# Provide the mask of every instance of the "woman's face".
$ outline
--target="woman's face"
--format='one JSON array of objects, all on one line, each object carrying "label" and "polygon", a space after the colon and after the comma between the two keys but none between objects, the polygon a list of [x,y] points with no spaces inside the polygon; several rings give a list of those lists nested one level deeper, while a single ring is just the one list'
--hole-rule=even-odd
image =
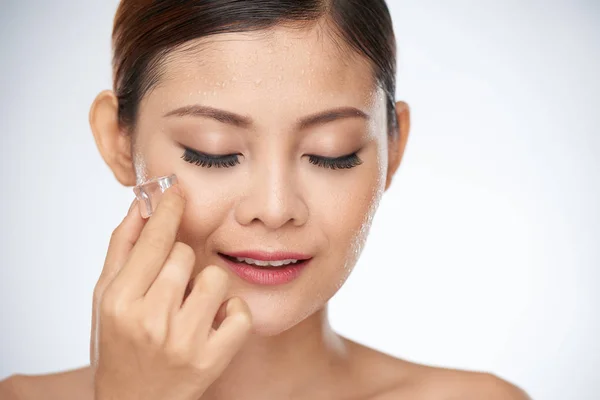
[{"label": "woman's face", "polygon": [[[324,30],[316,28],[309,30],[276,29],[270,32],[227,34],[211,37],[194,50],[175,52],[169,57],[158,85],[141,101],[134,143],[137,180],[176,173],[188,200],[180,232],[180,240],[190,245],[197,254],[196,273],[209,264],[221,265],[232,277],[231,293],[246,300],[252,312],[257,334],[270,335],[284,331],[324,306],[346,280],[358,258],[370,226],[371,219],[385,187],[388,162],[388,138],[384,92],[376,87],[369,63],[348,51],[342,51]],[[270,285],[249,282],[234,272],[223,255],[247,251],[300,253],[311,258],[296,278],[286,283]],[[227,156],[220,159],[205,158],[203,154]]]}]

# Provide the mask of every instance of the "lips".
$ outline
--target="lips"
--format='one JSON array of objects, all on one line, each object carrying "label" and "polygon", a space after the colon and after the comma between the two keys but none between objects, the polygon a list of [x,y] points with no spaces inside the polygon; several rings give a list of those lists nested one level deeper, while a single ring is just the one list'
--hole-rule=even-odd
[{"label": "lips", "polygon": [[238,258],[248,258],[256,260],[265,261],[274,261],[290,259],[303,260],[307,260],[311,258],[311,256],[305,254],[294,252],[285,252],[281,251],[277,252],[251,251],[240,251],[242,252],[220,253],[229,257]]},{"label": "lips", "polygon": [[219,253],[219,255],[225,262],[229,268],[241,278],[249,283],[261,285],[279,285],[291,282],[300,276],[301,273],[311,260],[311,256],[301,253],[289,252],[241,251],[243,252]]}]

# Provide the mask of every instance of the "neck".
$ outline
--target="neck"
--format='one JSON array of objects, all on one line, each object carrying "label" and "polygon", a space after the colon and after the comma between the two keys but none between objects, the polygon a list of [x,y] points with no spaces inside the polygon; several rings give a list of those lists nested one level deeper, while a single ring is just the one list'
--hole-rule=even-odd
[{"label": "neck", "polygon": [[331,391],[347,373],[349,367],[348,358],[348,351],[344,340],[332,331],[327,318],[327,309],[324,308],[290,329],[276,336],[270,337],[251,336],[224,372],[209,388],[202,397],[203,400],[257,399],[264,398],[316,398],[316,392],[320,396]]}]

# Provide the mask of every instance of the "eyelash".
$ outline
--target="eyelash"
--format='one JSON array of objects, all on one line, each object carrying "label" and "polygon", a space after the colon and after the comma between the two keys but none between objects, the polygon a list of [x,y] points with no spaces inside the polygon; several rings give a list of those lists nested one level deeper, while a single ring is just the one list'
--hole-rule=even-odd
[{"label": "eyelash", "polygon": [[[228,168],[240,163],[239,158],[239,154],[219,155],[219,156],[202,153],[189,149],[185,149],[184,153],[181,158],[188,163],[207,168],[215,167],[218,168]],[[341,169],[349,169],[363,164],[356,152],[342,157],[333,158],[309,155],[309,162],[320,167],[334,170]]]},{"label": "eyelash", "polygon": [[185,161],[202,167],[209,168],[213,167],[220,168],[227,168],[232,167],[240,163],[238,156],[238,154],[222,155],[211,155],[194,151],[190,149],[185,149],[184,153],[181,158]]},{"label": "eyelash", "polygon": [[362,159],[361,161],[356,152],[348,155],[336,158],[332,158],[310,155],[309,158],[309,162],[317,166],[334,170],[341,169],[349,169],[357,166],[362,164]]}]

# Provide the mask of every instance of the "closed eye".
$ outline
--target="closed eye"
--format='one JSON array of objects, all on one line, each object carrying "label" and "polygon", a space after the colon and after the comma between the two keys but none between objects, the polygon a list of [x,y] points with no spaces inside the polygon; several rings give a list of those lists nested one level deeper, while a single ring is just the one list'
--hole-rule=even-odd
[{"label": "closed eye", "polygon": [[239,158],[240,154],[213,155],[186,148],[181,158],[185,161],[195,165],[201,166],[207,168],[215,167],[218,168],[228,168],[240,163]]},{"label": "closed eye", "polygon": [[[242,154],[234,154],[216,155],[201,152],[187,148],[185,148],[184,153],[181,157],[186,162],[206,168],[229,168],[241,163],[238,157]],[[362,160],[358,156],[356,151],[354,153],[339,157],[329,157],[313,155],[308,155],[310,163],[319,167],[333,170],[344,169],[350,169],[362,164]]]},{"label": "closed eye", "polygon": [[335,158],[312,155],[309,155],[309,162],[317,166],[334,170],[339,169],[350,169],[362,164],[362,160],[358,156],[356,152],[351,154],[340,157]]}]

